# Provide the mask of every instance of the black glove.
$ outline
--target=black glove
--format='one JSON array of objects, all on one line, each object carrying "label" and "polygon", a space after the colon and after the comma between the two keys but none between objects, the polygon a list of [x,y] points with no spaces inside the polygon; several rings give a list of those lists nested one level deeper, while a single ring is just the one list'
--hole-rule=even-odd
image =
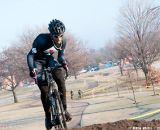
[{"label": "black glove", "polygon": [[34,69],[30,71],[30,75],[34,80],[36,77],[36,70]]}]

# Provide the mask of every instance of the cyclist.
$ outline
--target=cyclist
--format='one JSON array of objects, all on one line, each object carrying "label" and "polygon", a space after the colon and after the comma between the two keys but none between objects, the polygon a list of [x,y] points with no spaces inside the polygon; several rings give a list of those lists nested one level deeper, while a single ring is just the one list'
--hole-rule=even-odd
[{"label": "cyclist", "polygon": [[[37,83],[39,88],[41,92],[41,99],[45,113],[45,124],[47,129],[51,129],[51,117],[50,108],[47,102],[48,102],[47,96],[49,89],[47,86],[47,81],[42,78],[42,74],[41,76],[36,75],[36,61],[38,60],[42,60],[46,62],[46,66],[55,68],[60,65],[63,66],[63,67],[66,72],[66,76],[68,76],[68,65],[67,67],[66,61],[64,57],[64,52],[66,45],[66,39],[64,38],[65,26],[60,20],[54,19],[49,23],[48,27],[49,33],[43,33],[38,35],[35,39],[32,45],[32,47],[27,56],[27,61],[30,73],[30,75],[33,79],[37,78]],[[66,121],[70,121],[72,118],[68,111],[67,112],[66,92],[66,88],[65,83],[63,70],[61,69],[54,69],[53,73],[52,71],[53,78],[54,78],[59,90],[61,94],[61,98],[62,102],[65,112]],[[53,54],[57,53],[57,57]],[[52,54],[50,53],[51,51],[52,53]]]}]

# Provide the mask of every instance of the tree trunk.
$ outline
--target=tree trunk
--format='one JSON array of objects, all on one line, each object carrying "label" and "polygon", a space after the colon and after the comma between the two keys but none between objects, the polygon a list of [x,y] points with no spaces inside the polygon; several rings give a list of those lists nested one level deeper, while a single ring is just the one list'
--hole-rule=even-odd
[{"label": "tree trunk", "polygon": [[135,97],[135,92],[132,82],[131,76],[129,71],[128,70],[128,75],[130,84],[132,91],[134,99],[135,102],[133,103],[137,105],[136,96]]},{"label": "tree trunk", "polygon": [[15,91],[13,89],[12,93],[13,91],[14,103],[18,103],[18,101]]},{"label": "tree trunk", "polygon": [[146,82],[146,86],[149,82],[148,73],[148,70],[146,66],[143,66],[142,69],[144,73]]},{"label": "tree trunk", "polygon": [[119,65],[121,76],[123,76],[123,69],[121,65]]},{"label": "tree trunk", "polygon": [[[153,80],[151,79],[151,83],[153,88],[153,96],[155,96],[156,95],[156,92],[155,92],[155,86],[154,86]],[[152,77],[151,77],[152,78]]]},{"label": "tree trunk", "polygon": [[75,69],[73,67],[73,71],[75,79],[77,79],[77,75]]},{"label": "tree trunk", "polygon": [[14,103],[18,103],[18,101],[15,91],[14,86],[12,86],[12,92],[14,99]]},{"label": "tree trunk", "polygon": [[135,64],[133,64],[134,68],[136,72],[137,78],[137,82],[138,80],[138,70]]},{"label": "tree trunk", "polygon": [[123,70],[124,62],[121,58],[119,65],[121,76],[123,76]]}]

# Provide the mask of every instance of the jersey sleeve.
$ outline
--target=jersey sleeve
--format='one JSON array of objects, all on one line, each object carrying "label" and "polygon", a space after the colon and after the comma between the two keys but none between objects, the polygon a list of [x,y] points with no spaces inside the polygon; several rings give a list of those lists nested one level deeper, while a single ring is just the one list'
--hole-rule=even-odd
[{"label": "jersey sleeve", "polygon": [[30,71],[34,70],[32,69],[35,68],[34,57],[38,52],[37,39],[35,39],[32,45],[32,47],[28,54],[27,55],[27,63]]}]

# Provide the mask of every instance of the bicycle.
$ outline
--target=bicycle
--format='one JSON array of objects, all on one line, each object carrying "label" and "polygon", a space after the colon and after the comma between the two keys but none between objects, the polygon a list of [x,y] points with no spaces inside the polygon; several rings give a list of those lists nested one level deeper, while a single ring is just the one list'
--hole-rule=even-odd
[{"label": "bicycle", "polygon": [[[45,68],[45,64],[44,61],[38,61],[42,66],[42,72],[47,81],[49,89],[48,98],[49,104],[51,108],[51,120],[52,126],[54,126],[56,130],[63,128],[63,129],[67,129],[67,125],[66,120],[64,113],[64,111],[62,103],[60,96],[60,92],[59,94],[58,89],[54,79],[52,76],[52,71],[56,68],[46,67]],[[58,66],[58,68],[56,69],[58,69],[62,66]]]}]

